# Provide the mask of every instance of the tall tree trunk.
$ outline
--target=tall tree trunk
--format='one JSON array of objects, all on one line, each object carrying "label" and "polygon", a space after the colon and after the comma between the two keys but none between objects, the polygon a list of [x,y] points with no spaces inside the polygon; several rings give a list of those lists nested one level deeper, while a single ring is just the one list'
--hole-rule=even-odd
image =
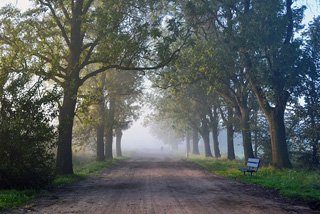
[{"label": "tall tree trunk", "polygon": [[187,128],[186,133],[186,158],[189,158],[190,148],[190,132]]},{"label": "tall tree trunk", "polygon": [[221,156],[219,147],[218,136],[218,126],[217,124],[213,124],[212,131],[213,142],[214,154],[216,158],[220,158]]},{"label": "tall tree trunk", "polygon": [[104,92],[106,83],[106,73],[104,72],[100,75],[99,80],[101,83],[100,87],[99,88],[101,94],[100,95],[100,102],[97,106],[100,117],[99,121],[98,119],[98,124],[96,128],[97,138],[97,154],[96,161],[105,161],[104,148],[104,135],[106,119],[105,112],[106,111],[105,102]]},{"label": "tall tree trunk", "polygon": [[213,157],[211,152],[210,145],[209,132],[210,131],[206,132],[202,134],[201,134],[203,139],[205,152],[205,157]]},{"label": "tall tree trunk", "polygon": [[117,157],[121,157],[122,155],[121,144],[122,134],[123,136],[122,130],[118,128],[118,130],[117,128],[115,132],[116,134],[116,153]]},{"label": "tall tree trunk", "polygon": [[228,105],[228,119],[226,127],[227,131],[227,157],[229,160],[233,160],[235,159],[234,142],[234,134],[233,123],[231,122],[233,119],[233,108]]},{"label": "tall tree trunk", "polygon": [[244,92],[240,93],[242,89],[238,89],[240,94],[239,94],[236,96],[232,96],[228,93],[222,91],[218,91],[219,94],[231,105],[235,108],[235,111],[236,115],[240,121],[241,126],[242,138],[244,151],[244,155],[245,161],[246,159],[254,157],[253,152],[251,135],[250,118],[250,113],[251,109],[249,105],[248,104],[249,94]]},{"label": "tall tree trunk", "polygon": [[197,128],[193,128],[193,136],[192,141],[193,147],[192,154],[198,155],[200,154],[199,149],[198,142],[199,144],[199,137]]},{"label": "tall tree trunk", "polygon": [[190,132],[188,129],[186,132],[186,140],[187,146],[187,150],[190,151]]},{"label": "tall tree trunk", "polygon": [[254,157],[252,145],[251,131],[250,124],[250,109],[246,107],[242,107],[241,110],[241,118],[240,116],[241,127],[243,142],[244,153],[244,157],[247,162],[248,158],[252,158]]},{"label": "tall tree trunk", "polygon": [[216,158],[220,158],[221,156],[219,147],[218,136],[219,135],[218,130],[218,126],[219,122],[217,109],[216,106],[213,106],[214,110],[213,120],[212,127],[213,146],[214,152]]},{"label": "tall tree trunk", "polygon": [[268,115],[267,113],[267,118],[269,123],[269,127],[271,139],[272,149],[272,161],[274,166],[278,168],[291,168],[292,166],[290,162],[287,145],[286,140],[286,136],[284,120],[284,111],[285,107],[281,107],[275,108],[274,107]]},{"label": "tall tree trunk", "polygon": [[96,161],[105,161],[104,150],[104,124],[99,124],[96,129],[97,139],[97,152]]},{"label": "tall tree trunk", "polygon": [[63,102],[59,112],[59,130],[57,154],[56,165],[56,170],[58,174],[73,174],[72,157],[72,134],[73,124],[75,113],[75,108],[77,100],[77,96],[78,90],[81,84],[80,82],[79,73],[80,73],[79,62],[83,41],[81,38],[81,19],[77,19],[83,14],[81,14],[82,4],[73,11],[73,19],[71,20],[70,43],[70,53],[68,59],[67,58],[68,66],[66,72],[65,82],[63,87],[64,91]]},{"label": "tall tree trunk", "polygon": [[113,149],[112,151],[113,147],[113,128],[111,127],[107,127],[105,133],[105,158],[108,160],[113,159]]},{"label": "tall tree trunk", "polygon": [[115,101],[113,97],[111,95],[110,100],[110,102],[108,116],[106,127],[106,135],[105,152],[105,158],[108,159],[113,159],[113,150],[112,152],[113,144],[113,128],[114,124],[115,106]]},{"label": "tall tree trunk", "polygon": [[235,160],[234,142],[234,130],[232,125],[228,124],[226,128],[227,128],[227,158],[230,160]]},{"label": "tall tree trunk", "polygon": [[56,170],[58,174],[73,174],[72,155],[72,134],[73,124],[75,112],[74,112],[76,104],[76,99],[78,87],[65,87],[64,90],[63,103],[60,108],[59,115],[59,127],[58,144],[57,153],[56,166]]},{"label": "tall tree trunk", "polygon": [[275,107],[271,107],[261,88],[259,87],[253,79],[249,78],[250,83],[257,98],[259,104],[263,111],[266,116],[269,123],[269,129],[271,138],[272,154],[272,161],[274,166],[278,168],[292,168],[292,166],[289,157],[286,139],[286,134],[284,120],[284,114],[287,102],[289,98],[290,94],[285,90],[280,93],[277,100]]},{"label": "tall tree trunk", "polygon": [[200,129],[200,133],[202,137],[204,144],[205,153],[205,157],[212,157],[212,153],[210,147],[209,130],[206,119],[202,122],[202,125]]}]

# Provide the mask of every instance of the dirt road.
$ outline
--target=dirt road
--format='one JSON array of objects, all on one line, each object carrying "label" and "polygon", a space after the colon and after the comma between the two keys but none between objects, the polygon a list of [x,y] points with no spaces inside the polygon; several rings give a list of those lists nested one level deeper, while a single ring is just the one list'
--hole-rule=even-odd
[{"label": "dirt road", "polygon": [[280,197],[273,191],[268,190],[252,185],[242,184],[234,180],[215,175],[203,169],[196,164],[187,162],[167,155],[161,156],[149,153],[149,157],[134,157],[129,160],[119,163],[111,169],[98,176],[92,176],[76,184],[63,187],[56,190],[50,196],[32,201],[33,207],[28,210],[16,210],[12,213],[89,213],[94,214],[98,213],[137,214],[147,213],[180,214],[208,214],[227,214],[232,213],[236,214],[253,213],[251,214],[268,213],[272,214],[285,213],[316,213],[307,207],[290,204]]}]

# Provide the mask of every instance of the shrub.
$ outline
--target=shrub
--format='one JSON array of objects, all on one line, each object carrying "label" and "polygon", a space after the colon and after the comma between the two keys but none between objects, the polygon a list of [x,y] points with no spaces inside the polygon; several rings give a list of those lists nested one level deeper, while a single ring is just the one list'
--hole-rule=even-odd
[{"label": "shrub", "polygon": [[17,74],[14,78],[2,85],[3,89],[2,94],[0,92],[0,189],[19,188],[40,188],[51,182],[55,178],[54,169],[54,162],[53,145],[55,133],[53,126],[49,124],[53,116],[52,107],[53,94],[48,94],[44,95],[40,93],[41,85],[40,80],[32,85],[26,86],[27,82],[24,77]]}]

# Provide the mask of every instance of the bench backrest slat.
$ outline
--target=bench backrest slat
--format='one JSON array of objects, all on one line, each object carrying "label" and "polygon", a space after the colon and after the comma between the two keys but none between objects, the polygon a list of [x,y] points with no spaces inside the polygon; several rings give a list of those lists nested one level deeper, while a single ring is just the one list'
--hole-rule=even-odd
[{"label": "bench backrest slat", "polygon": [[255,163],[247,163],[248,168],[249,167],[258,168],[259,166],[259,164]]},{"label": "bench backrest slat", "polygon": [[254,158],[250,158],[249,157],[248,162],[259,163],[260,163],[260,159]]},{"label": "bench backrest slat", "polygon": [[259,167],[260,161],[260,159],[253,158],[249,158],[248,160],[247,167],[251,168],[255,168],[255,169],[257,172]]}]

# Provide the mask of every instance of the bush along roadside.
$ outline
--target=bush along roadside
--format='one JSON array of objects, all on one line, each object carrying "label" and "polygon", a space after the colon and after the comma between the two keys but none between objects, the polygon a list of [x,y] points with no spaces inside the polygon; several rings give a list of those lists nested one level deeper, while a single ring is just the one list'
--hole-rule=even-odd
[{"label": "bush along roadside", "polygon": [[257,174],[255,174],[251,177],[249,176],[245,176],[237,169],[245,167],[244,161],[231,161],[226,159],[204,158],[196,156],[191,156],[188,160],[196,163],[202,166],[206,169],[216,174],[236,179],[242,182],[247,183],[251,183],[256,184],[260,186],[272,188],[278,190],[280,194],[289,199],[297,199],[316,206],[320,206],[320,171],[309,171],[302,169],[281,169],[283,170],[276,169],[270,166],[268,167],[260,167]]},{"label": "bush along roadside", "polygon": [[0,212],[6,210],[14,209],[21,206],[25,204],[29,201],[33,199],[38,197],[47,195],[50,190],[69,183],[74,183],[90,175],[97,175],[108,169],[112,166],[118,162],[127,158],[127,157],[114,158],[115,159],[102,162],[94,162],[79,166],[74,168],[74,175],[70,176],[57,176],[50,185],[46,188],[42,190],[34,190],[30,189],[22,190],[0,190]]}]

